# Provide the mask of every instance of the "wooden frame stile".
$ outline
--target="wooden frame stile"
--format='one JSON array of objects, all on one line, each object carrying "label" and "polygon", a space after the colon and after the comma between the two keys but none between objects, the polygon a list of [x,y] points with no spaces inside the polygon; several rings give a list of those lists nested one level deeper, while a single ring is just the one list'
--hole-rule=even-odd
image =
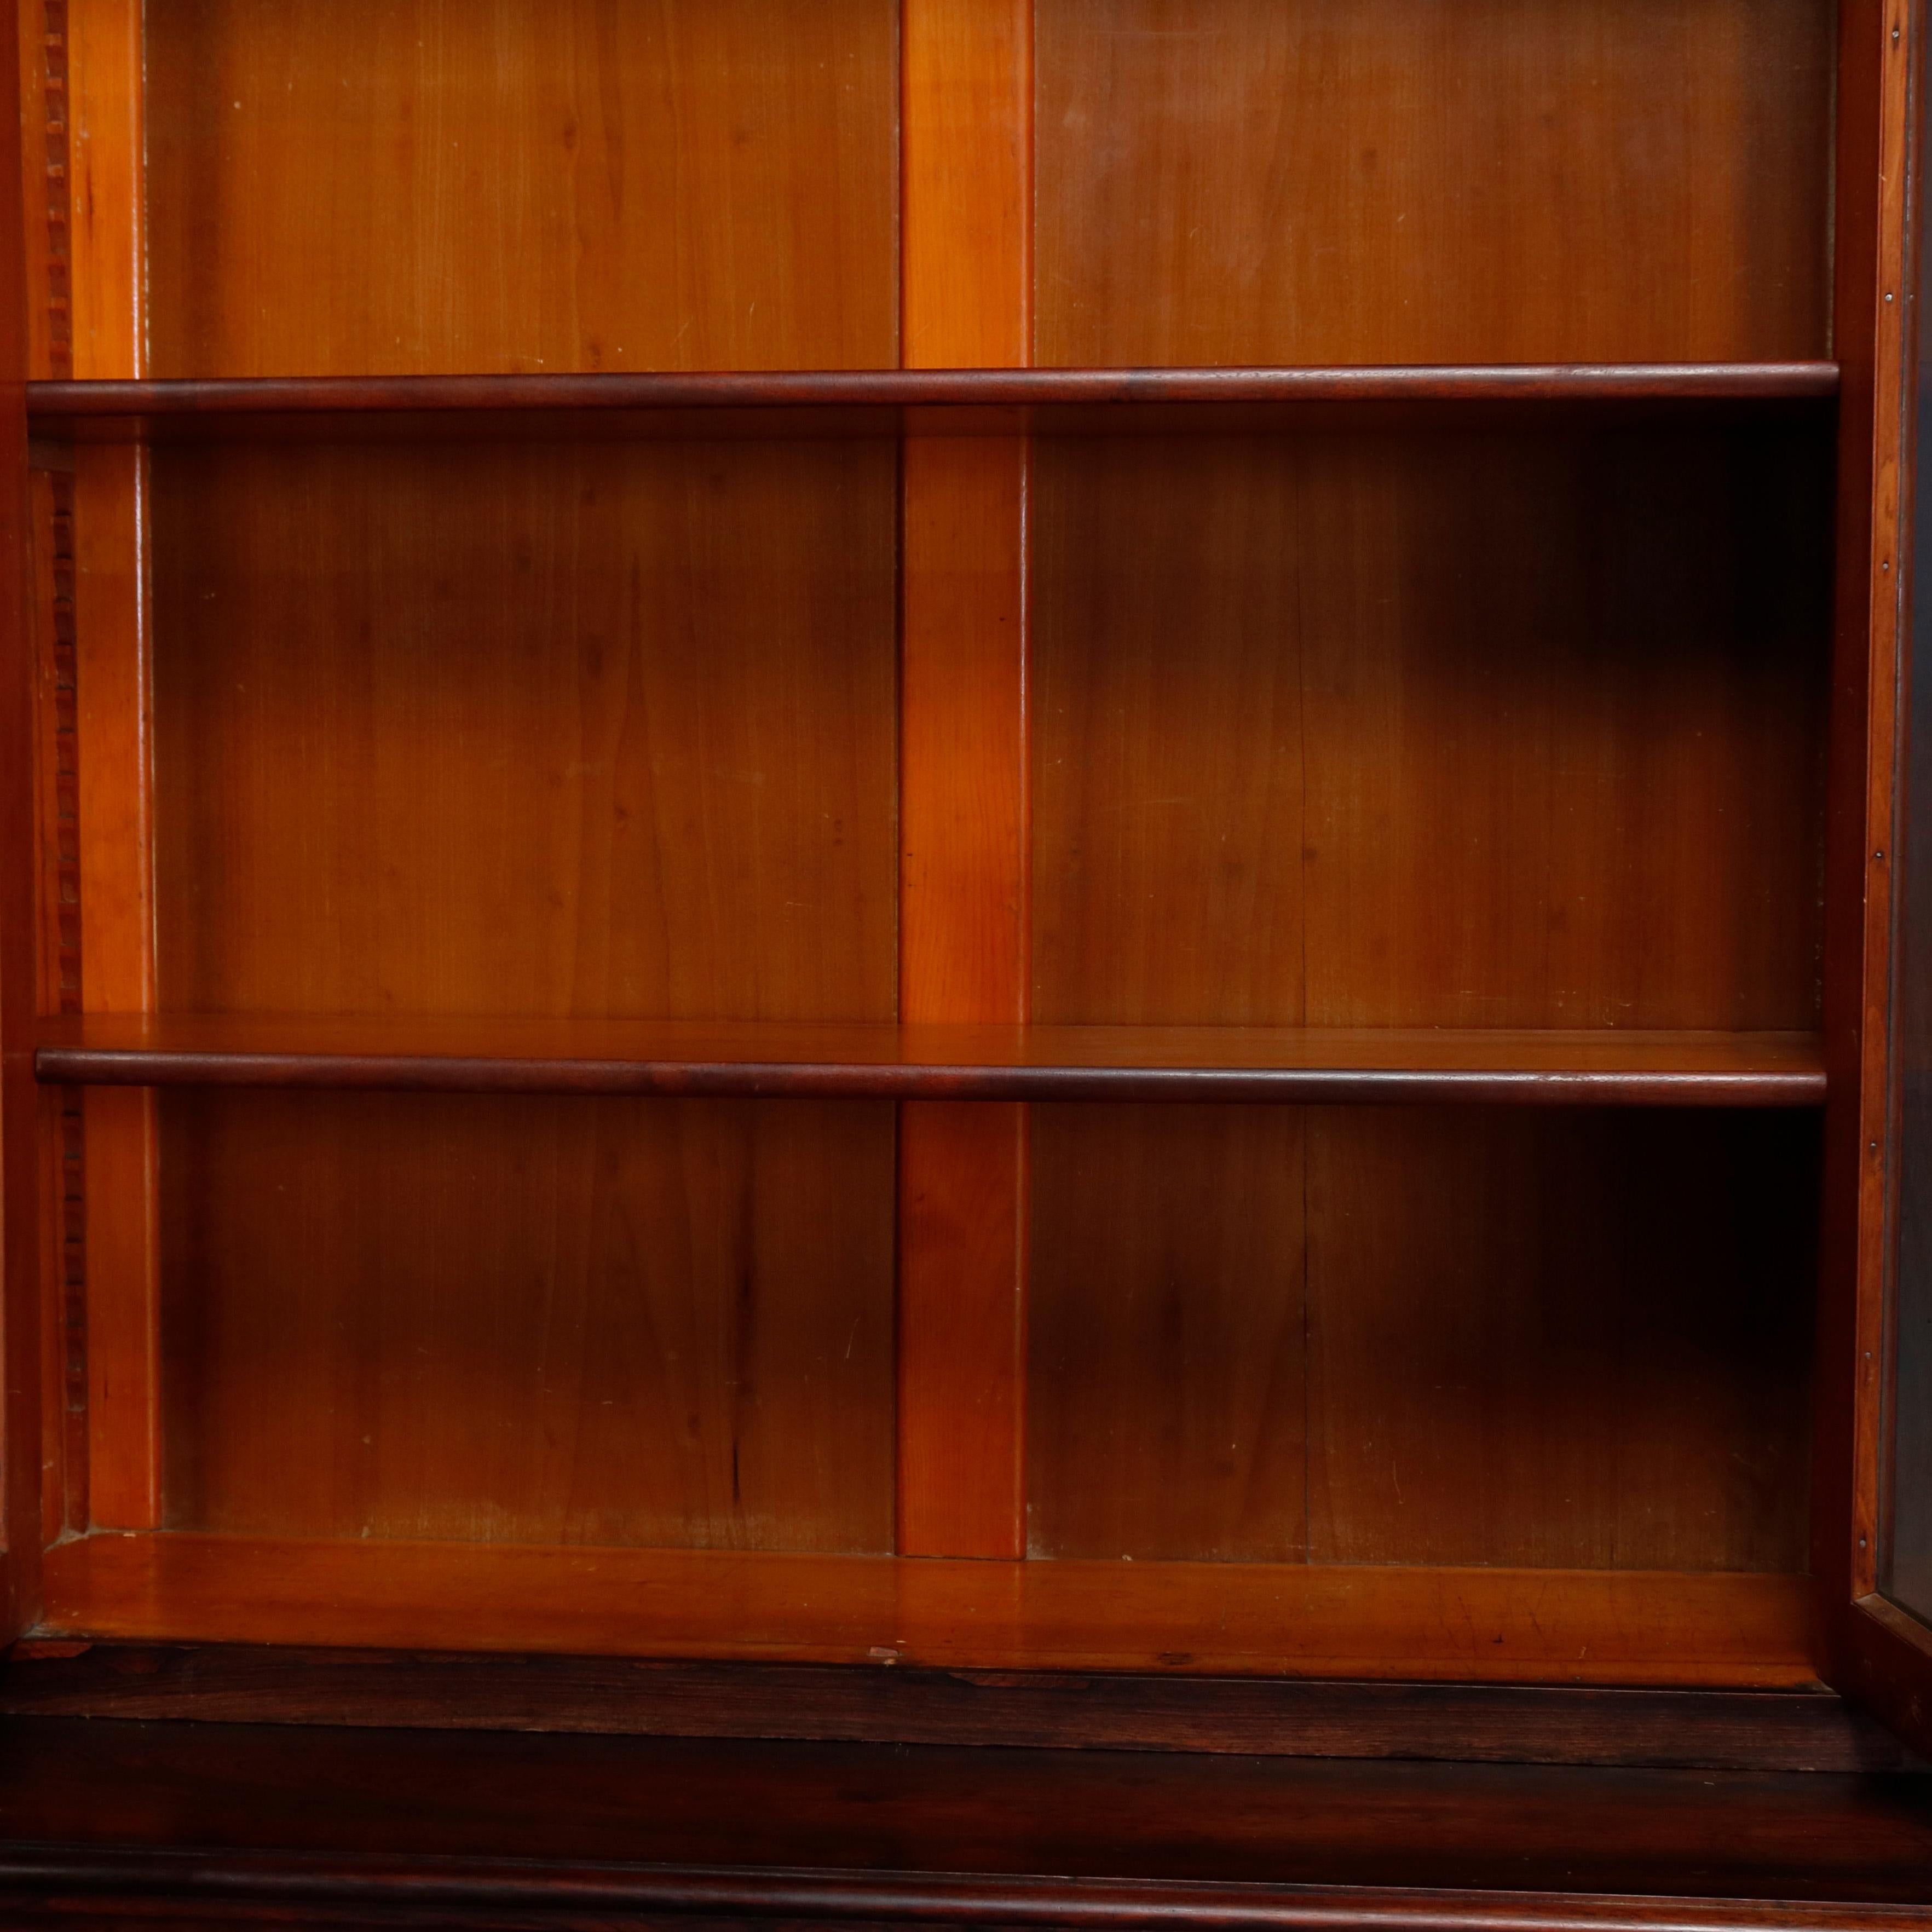
[{"label": "wooden frame stile", "polygon": [[[1027,445],[1022,437],[922,437],[915,418],[902,444],[900,1007],[902,1022],[1024,1022],[1029,976],[1024,574]],[[1014,1103],[913,1102],[901,1108],[898,1549],[902,1556],[1022,1559],[1025,1552],[1024,1420],[1026,1112]],[[902,361],[910,368],[1021,367],[1030,358],[1031,0],[906,0],[902,10]]]},{"label": "wooden frame stile", "polygon": [[[146,448],[132,446],[76,449],[74,491],[82,1010],[104,1015],[149,1012],[154,1007]],[[87,1325],[87,1483],[90,1527],[152,1528],[160,1522],[156,1096],[150,1090],[112,1096],[89,1090],[83,1098]],[[138,0],[67,0],[74,375],[81,380],[144,376],[142,12]]]},{"label": "wooden frame stile", "polygon": [[[0,143],[0,1232],[4,1234],[4,1295],[0,1295],[0,1641],[35,1622],[40,1609],[42,1508],[40,1293],[44,1200],[42,1156],[53,1102],[34,1082],[32,1048],[43,994],[37,826],[38,682],[23,539],[30,512],[26,453],[25,386],[28,353],[21,151],[11,140]],[[0,35],[0,98],[19,99],[18,38]]]},{"label": "wooden frame stile", "polygon": [[1841,374],[1838,592],[1827,856],[1826,1009],[1828,1096],[1813,1556],[1830,1682],[1870,1706],[1921,1749],[1932,1744],[1932,1636],[1878,1593],[1886,1308],[1895,1222],[1890,1168],[1897,1145],[1892,1059],[1894,903],[1892,860],[1898,836],[1903,653],[1912,489],[1910,432],[1915,280],[1912,270],[1924,13],[1908,0],[1848,0],[1841,13],[1834,334]]}]

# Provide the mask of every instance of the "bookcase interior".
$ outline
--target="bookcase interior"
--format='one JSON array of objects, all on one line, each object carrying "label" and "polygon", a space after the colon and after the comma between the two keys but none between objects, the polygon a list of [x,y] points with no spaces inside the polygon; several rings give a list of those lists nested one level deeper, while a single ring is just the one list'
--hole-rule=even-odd
[{"label": "bookcase interior", "polygon": [[[1004,964],[1017,1024],[1762,1036],[1807,1054],[1820,1030],[1836,418],[1828,398],[1331,406],[1289,423],[1004,421],[972,436],[796,418],[722,430],[463,430],[70,442],[36,477],[35,518],[49,668],[140,728],[79,728],[80,916],[46,919],[46,1012],[380,1022],[662,1021],[891,1027],[935,1017],[908,882],[928,860],[929,758],[966,774],[946,822],[1015,826],[1012,880],[966,868],[957,904]],[[1292,1568],[1348,1571],[1319,1611],[1354,1647],[1228,1640],[1216,1667],[1441,1674],[1457,1571],[1513,1616],[1520,1572],[1655,1585],[1611,1662],[1516,1649],[1498,1670],[1646,1682],[1803,1681],[1820,1152],[1814,1106],[1043,1103],[998,1117],[1019,1160],[985,1214],[921,1205],[932,1147],[988,1147],[979,1127],[855,1094],[740,1098],[179,1087],[57,1090],[87,1178],[85,1416],[63,1421],[64,1526],[194,1544],[380,1546],[459,1600],[476,1548],[892,1559],[898,1617],[919,1590],[1068,1591],[1045,1624],[966,1621],[949,1661],[1199,1667],[1219,1592],[1292,1622]],[[962,362],[942,256],[910,250],[903,144],[920,113],[898,0],[146,1],[139,105],[144,171],[116,215],[142,267],[125,340],[83,299],[37,374],[150,380],[874,370]],[[986,219],[1011,226],[1018,348],[976,359],[1054,368],[1828,362],[1836,17],[1826,0],[1033,0],[1023,194]],[[907,1442],[966,1426],[904,1368],[908,1226],[970,1250],[1008,1244],[1024,1306],[1005,1381],[950,1396],[1020,1418],[1018,1545],[972,1580],[907,1526]],[[807,1588],[669,1568],[638,1642],[688,1654],[868,1655]],[[980,754],[980,688],[910,663],[916,614],[940,604],[1013,624],[1017,760]],[[61,1582],[67,1628],[222,1634],[240,1586],[112,1585],[104,1536]],[[422,1627],[458,1646],[575,1642],[564,1579]],[[961,94],[940,124],[965,140],[987,104]]]}]

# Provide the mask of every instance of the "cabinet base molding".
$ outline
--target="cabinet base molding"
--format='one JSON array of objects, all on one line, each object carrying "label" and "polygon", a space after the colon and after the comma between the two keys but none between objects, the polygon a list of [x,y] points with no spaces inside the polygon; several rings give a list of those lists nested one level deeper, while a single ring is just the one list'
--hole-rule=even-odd
[{"label": "cabinet base molding", "polygon": [[1022,1672],[290,1648],[249,1646],[54,1642],[21,1644],[0,1672],[0,1715],[944,1745],[987,1745],[1295,1756],[1738,1770],[1884,1773],[1927,1768],[1890,1730],[1836,1694],[1211,1678],[1130,1673]]},{"label": "cabinet base molding", "polygon": [[1661,1932],[1731,1926],[1838,1932],[1932,1927],[1932,1779],[1920,1777],[1374,1762],[1118,1750],[1080,1751],[14,1718],[0,1720],[0,1927],[46,1924],[608,1928],[626,1925],[1053,1926],[1130,1932],[1153,1928],[1364,1928]]}]

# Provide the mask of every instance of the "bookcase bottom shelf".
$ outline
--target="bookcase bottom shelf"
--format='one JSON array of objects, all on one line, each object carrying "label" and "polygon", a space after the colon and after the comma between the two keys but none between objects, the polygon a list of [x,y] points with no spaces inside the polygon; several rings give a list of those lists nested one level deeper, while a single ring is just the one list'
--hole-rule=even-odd
[{"label": "bookcase bottom shelf", "polygon": [[1419,1681],[1784,1688],[1816,1682],[1810,1586],[1804,1576],[1738,1574],[1044,1561],[1023,1562],[384,1541],[314,1541],[158,1532],[99,1533],[60,1545],[46,1555],[42,1638],[227,1642],[913,1665],[973,1670],[1098,1670]]}]

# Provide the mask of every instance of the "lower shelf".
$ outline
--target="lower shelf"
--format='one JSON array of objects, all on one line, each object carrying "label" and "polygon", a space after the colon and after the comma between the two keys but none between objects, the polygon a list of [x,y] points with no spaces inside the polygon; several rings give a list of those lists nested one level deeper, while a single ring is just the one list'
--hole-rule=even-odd
[{"label": "lower shelf", "polygon": [[46,1558],[44,1636],[920,1665],[980,1670],[1105,1670],[1415,1681],[1789,1688],[1816,1681],[1810,1588],[1804,1577],[1742,1574],[1041,1561],[1024,1562],[414,1543],[286,1541],[159,1532],[96,1534],[56,1546]]}]

